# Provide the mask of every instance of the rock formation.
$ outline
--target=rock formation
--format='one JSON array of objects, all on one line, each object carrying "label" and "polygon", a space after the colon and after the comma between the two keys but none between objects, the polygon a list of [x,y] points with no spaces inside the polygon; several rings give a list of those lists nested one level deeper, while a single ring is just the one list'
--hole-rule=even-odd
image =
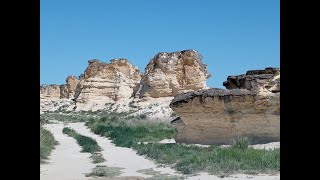
[{"label": "rock formation", "polygon": [[263,92],[269,92],[273,93],[280,92],[280,69],[278,68],[265,68],[265,70],[257,70],[247,71],[247,73],[242,75],[236,76],[228,76],[227,80],[222,84],[228,89],[238,89],[236,88],[252,90],[253,91],[261,94]]},{"label": "rock formation", "polygon": [[75,93],[75,90],[80,80],[75,76],[71,75],[72,76],[68,76],[66,79],[67,94],[66,98],[73,98]]},{"label": "rock formation", "polygon": [[53,84],[49,85],[44,85],[40,86],[40,97],[47,98],[58,98],[59,100],[60,96],[60,86],[58,85]]},{"label": "rock formation", "polygon": [[79,81],[74,91],[74,99],[77,99],[81,92],[83,87],[84,81],[84,74],[81,74],[79,77]]},{"label": "rock formation", "polygon": [[249,71],[245,75],[235,76],[229,76],[227,81],[223,83],[229,90],[219,89],[213,88],[205,90],[200,90],[177,95],[170,104],[171,109],[180,117],[171,122],[177,127],[178,132],[176,138],[176,142],[207,144],[230,144],[232,139],[242,136],[246,136],[250,138],[253,144],[271,142],[280,140],[280,69],[274,68],[266,68],[265,70]]},{"label": "rock formation", "polygon": [[76,95],[76,102],[84,103],[89,100],[111,100],[116,101],[120,99],[132,97],[133,93],[139,84],[141,79],[141,73],[139,69],[131,64],[125,59],[114,59],[109,63],[102,62],[99,60],[95,59],[89,61],[89,65],[84,73],[83,80],[80,80],[79,86],[75,90],[78,95]]},{"label": "rock formation", "polygon": [[211,76],[207,69],[207,65],[202,63],[202,58],[201,54],[194,50],[186,50],[182,51],[168,53],[164,52],[162,53],[158,53],[149,63],[145,69],[145,73],[143,77],[142,77],[140,89],[138,91],[136,96],[143,97],[151,97],[155,98],[162,97],[167,97],[194,90],[203,89],[207,88],[206,84],[206,80]]},{"label": "rock formation", "polygon": [[60,90],[60,99],[66,98],[70,97],[69,96],[67,85],[64,84],[59,86]]},{"label": "rock formation", "polygon": [[73,98],[74,92],[75,94],[75,89],[79,81],[75,76],[68,76],[66,79],[66,84],[58,85],[54,84],[48,85],[41,85],[40,88],[40,97],[45,98],[54,99]]}]

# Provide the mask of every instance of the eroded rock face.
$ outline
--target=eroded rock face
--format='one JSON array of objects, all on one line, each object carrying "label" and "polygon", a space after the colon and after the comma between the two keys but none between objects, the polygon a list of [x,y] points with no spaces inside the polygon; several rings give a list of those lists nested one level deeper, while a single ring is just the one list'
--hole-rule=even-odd
[{"label": "eroded rock face", "polygon": [[265,143],[280,140],[280,70],[274,69],[270,70],[266,70],[260,71],[248,71],[246,75],[228,77],[228,81],[223,84],[230,90],[219,89],[213,88],[205,90],[200,90],[177,95],[170,104],[171,109],[181,118],[171,122],[176,126],[178,131],[176,139],[177,142],[205,144],[230,144],[232,139],[242,136],[246,136],[252,139],[252,144],[261,143]]},{"label": "eroded rock face", "polygon": [[235,89],[239,88],[242,89],[246,89],[259,93],[265,92],[269,92],[273,93],[280,92],[280,68],[265,68],[265,70],[255,70],[247,71],[247,73],[242,75],[234,76],[228,76],[227,80],[222,84],[228,89]]},{"label": "eroded rock face", "polygon": [[75,76],[71,75],[70,77],[69,75],[66,79],[66,82],[67,94],[66,98],[73,98],[75,93],[75,90],[80,80]]},{"label": "eroded rock face", "polygon": [[145,70],[145,74],[142,78],[140,88],[135,96],[144,97],[151,97],[155,98],[160,97],[166,97],[173,96],[177,94],[194,90],[203,89],[207,88],[206,84],[206,80],[211,76],[207,69],[207,65],[202,63],[202,58],[201,54],[194,50],[186,50],[177,52],[167,53],[163,52],[158,54],[152,59],[150,61]]},{"label": "eroded rock face", "polygon": [[139,69],[131,64],[125,59],[114,59],[109,63],[102,62],[96,59],[89,61],[89,65],[85,71],[83,77],[78,84],[75,90],[76,96],[76,101],[81,103],[85,102],[89,100],[96,100],[109,99],[115,101],[124,98],[130,98],[133,94],[134,90],[140,82],[141,78],[141,73]]},{"label": "eroded rock face", "polygon": [[84,81],[84,74],[81,74],[79,77],[79,81],[74,91],[74,99],[77,99],[81,92],[83,87]]},{"label": "eroded rock face", "polygon": [[67,85],[64,84],[59,86],[60,90],[60,99],[67,98],[69,97],[68,88],[67,90]]},{"label": "eroded rock face", "polygon": [[52,85],[44,85],[40,86],[40,97],[47,98],[60,98],[60,86],[55,84],[50,84]]}]

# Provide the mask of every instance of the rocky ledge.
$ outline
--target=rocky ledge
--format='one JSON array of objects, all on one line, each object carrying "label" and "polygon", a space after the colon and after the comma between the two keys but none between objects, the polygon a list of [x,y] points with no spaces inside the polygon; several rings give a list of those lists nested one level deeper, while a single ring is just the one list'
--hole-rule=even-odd
[{"label": "rocky ledge", "polygon": [[178,95],[170,102],[170,108],[180,117],[171,122],[177,127],[178,132],[176,138],[176,142],[204,144],[230,144],[232,140],[242,136],[250,137],[252,144],[262,143],[266,143],[280,140],[280,69],[272,68],[268,68],[264,70],[248,71],[246,75],[234,76],[229,76],[227,82],[223,83],[229,90],[213,88],[205,90],[201,90],[185,93]]}]

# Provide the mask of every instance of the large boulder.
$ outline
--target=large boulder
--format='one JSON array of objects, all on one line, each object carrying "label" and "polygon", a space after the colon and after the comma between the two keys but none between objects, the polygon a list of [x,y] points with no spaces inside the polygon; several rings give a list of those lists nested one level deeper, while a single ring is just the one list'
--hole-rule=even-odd
[{"label": "large boulder", "polygon": [[280,140],[280,69],[273,68],[260,71],[248,71],[247,75],[235,76],[229,76],[227,82],[223,83],[229,90],[213,88],[205,90],[201,90],[185,93],[176,96],[169,105],[172,109],[180,118],[172,122],[177,128],[178,132],[176,138],[176,142],[207,144],[230,144],[232,141],[240,136],[246,136],[250,138],[253,144],[260,143],[265,143]]}]

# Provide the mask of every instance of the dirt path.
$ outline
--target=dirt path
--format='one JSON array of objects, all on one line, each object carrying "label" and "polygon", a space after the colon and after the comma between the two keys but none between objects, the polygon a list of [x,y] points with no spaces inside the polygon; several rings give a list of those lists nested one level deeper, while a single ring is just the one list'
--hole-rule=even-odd
[{"label": "dirt path", "polygon": [[96,165],[91,164],[89,157],[90,157],[90,153],[80,153],[81,149],[74,138],[66,136],[62,132],[64,125],[62,124],[48,124],[43,127],[52,133],[56,141],[60,142],[56,147],[51,154],[48,161],[50,163],[42,164],[40,166],[40,180],[79,180],[86,179],[84,173],[90,173],[92,169]]},{"label": "dirt path", "polygon": [[[92,178],[86,178],[84,174],[90,172],[97,165],[90,162],[90,153],[80,153],[81,149],[74,139],[63,134],[62,131],[64,124],[49,124],[44,127],[52,132],[56,140],[60,143],[52,153],[49,160],[50,164],[41,165],[41,174],[40,176],[41,180],[71,180],[94,179]],[[173,169],[166,167],[158,167],[153,161],[149,160],[142,156],[137,155],[133,149],[120,147],[115,146],[108,138],[97,135],[93,133],[82,123],[69,123],[66,127],[72,128],[80,134],[90,137],[96,140],[98,144],[102,147],[102,154],[106,161],[98,165],[106,165],[109,167],[118,167],[123,168],[121,176],[126,179],[128,179],[122,176],[134,176],[144,178],[152,177],[138,172],[136,171],[140,170],[153,168],[151,169],[158,171],[162,174],[179,175]],[[248,175],[232,175],[234,176],[222,178],[225,180],[239,180],[243,179],[260,180],[269,180],[280,179],[279,175],[275,176],[263,175],[256,176]],[[190,177],[185,177],[185,179],[192,180],[221,180],[223,179],[213,175],[203,174]]]},{"label": "dirt path", "polygon": [[82,123],[71,123],[67,126],[70,127],[79,133],[85,136],[91,137],[96,140],[98,144],[103,148],[102,152],[103,156],[106,160],[106,162],[102,163],[110,167],[119,167],[124,168],[122,171],[122,176],[134,176],[149,177],[151,176],[136,172],[139,170],[152,168],[157,171],[159,171],[164,174],[167,173],[172,175],[176,174],[174,170],[169,168],[157,168],[157,165],[153,162],[147,159],[142,156],[137,155],[133,149],[120,147],[115,146],[108,138],[102,137],[93,133]]}]

